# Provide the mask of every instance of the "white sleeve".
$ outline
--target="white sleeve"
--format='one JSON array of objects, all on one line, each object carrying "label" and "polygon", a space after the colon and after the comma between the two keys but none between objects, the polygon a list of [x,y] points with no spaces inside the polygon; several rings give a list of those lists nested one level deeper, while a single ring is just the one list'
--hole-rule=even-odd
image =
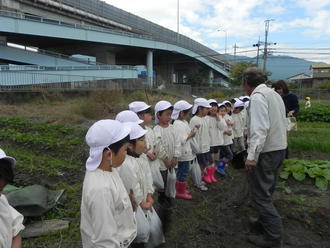
[{"label": "white sleeve", "polygon": [[217,127],[220,131],[224,131],[226,129],[226,125],[225,124],[222,120],[222,117],[219,117],[219,121],[217,118]]},{"label": "white sleeve", "polygon": [[91,200],[90,208],[92,225],[93,231],[93,235],[91,241],[94,248],[120,248],[120,242],[115,238],[118,237],[118,230],[117,223],[115,219],[115,215],[116,213],[115,208],[115,204],[113,198],[109,190],[100,190],[93,193],[90,200]]},{"label": "white sleeve", "polygon": [[141,159],[140,163],[142,163],[142,167],[144,172],[145,180],[146,178],[147,190],[148,195],[149,193],[153,194],[154,193],[153,180],[151,171],[147,158],[139,158]]},{"label": "white sleeve", "polygon": [[249,140],[248,155],[247,160],[258,161],[259,155],[263,148],[267,135],[268,131],[270,128],[270,123],[268,110],[268,106],[263,95],[259,94],[255,94],[251,97],[250,106],[250,114],[249,119],[250,124],[248,132],[249,132]]},{"label": "white sleeve", "polygon": [[178,158],[182,156],[182,147],[186,144],[188,136],[187,134],[184,126],[180,124],[178,124],[173,127],[174,128],[175,144],[174,156]]},{"label": "white sleeve", "polygon": [[12,217],[12,229],[13,237],[17,236],[21,231],[25,229],[25,228],[23,224],[24,218],[22,214],[21,214],[15,209],[11,206],[9,204],[9,210]]}]

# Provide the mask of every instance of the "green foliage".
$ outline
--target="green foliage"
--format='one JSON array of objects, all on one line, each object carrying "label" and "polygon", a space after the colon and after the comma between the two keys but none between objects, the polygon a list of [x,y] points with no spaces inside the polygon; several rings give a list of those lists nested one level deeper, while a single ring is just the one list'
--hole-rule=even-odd
[{"label": "green foliage", "polygon": [[205,95],[205,98],[208,99],[214,99],[218,101],[223,100],[225,97],[225,95],[223,91],[214,91],[216,92],[211,92]]},{"label": "green foliage", "polygon": [[246,61],[242,62],[239,62],[235,64],[234,65],[232,68],[230,75],[230,76],[232,79],[232,84],[238,86],[240,86],[242,83],[242,75],[245,69],[246,69],[249,67],[254,67],[256,66],[254,63]]},{"label": "green foliage", "polygon": [[315,179],[315,184],[319,189],[324,191],[327,190],[330,179],[330,161],[307,161],[295,159],[289,159],[285,160],[283,165],[284,167],[280,175],[280,177],[284,179],[288,179],[291,174],[295,180],[299,180],[297,181],[302,181],[308,176],[313,179]]},{"label": "green foliage", "polygon": [[330,90],[330,81],[328,81],[321,83],[321,84],[316,86],[315,88],[322,89],[326,89]]},{"label": "green foliage", "polygon": [[297,117],[299,121],[312,122],[330,122],[330,105],[312,103],[312,107],[306,109],[302,107]]},{"label": "green foliage", "polygon": [[186,78],[186,83],[191,85],[192,86],[199,86],[207,83],[207,73],[203,71],[198,70],[194,70],[189,73]]}]

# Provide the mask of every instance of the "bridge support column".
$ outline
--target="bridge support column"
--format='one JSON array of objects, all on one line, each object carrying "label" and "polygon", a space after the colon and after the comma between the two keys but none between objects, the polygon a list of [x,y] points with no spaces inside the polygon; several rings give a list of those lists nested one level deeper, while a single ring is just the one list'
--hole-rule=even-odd
[{"label": "bridge support column", "polygon": [[0,36],[0,45],[7,45],[7,37],[5,36]]},{"label": "bridge support column", "polygon": [[213,70],[211,68],[209,72],[208,82],[209,84],[213,84],[214,78]]},{"label": "bridge support column", "polygon": [[101,50],[96,53],[96,61],[107,65],[115,65],[116,63],[116,54],[114,53],[102,50]]},{"label": "bridge support column", "polygon": [[153,52],[152,50],[148,50],[147,53],[147,80],[148,86],[152,88],[154,86],[153,83]]}]

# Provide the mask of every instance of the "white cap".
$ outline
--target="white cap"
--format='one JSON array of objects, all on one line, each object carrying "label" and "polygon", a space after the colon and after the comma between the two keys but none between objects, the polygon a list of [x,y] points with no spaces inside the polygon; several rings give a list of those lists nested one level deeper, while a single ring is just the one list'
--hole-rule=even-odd
[{"label": "white cap", "polygon": [[172,105],[170,102],[164,100],[160,100],[162,101],[157,102],[155,106],[155,122],[158,123],[159,123],[159,121],[157,115],[158,112],[168,109],[173,106]]},{"label": "white cap", "polygon": [[242,101],[243,101],[244,97],[245,96],[240,96],[238,99]]},{"label": "white cap", "polygon": [[224,102],[220,102],[218,105],[218,107],[225,106],[225,103]]},{"label": "white cap", "polygon": [[227,100],[226,100],[221,103],[225,105],[226,104],[231,104],[231,102]]},{"label": "white cap", "polygon": [[85,139],[87,144],[90,148],[89,157],[86,162],[86,168],[88,171],[92,171],[98,168],[102,160],[103,149],[125,138],[130,133],[130,129],[129,125],[120,123],[119,121],[107,119],[108,120],[101,120],[96,122],[91,126],[87,132]]},{"label": "white cap", "polygon": [[249,101],[247,101],[245,102],[244,103],[246,109],[249,105]]},{"label": "white cap", "polygon": [[173,120],[177,120],[181,111],[187,110],[191,108],[194,105],[189,104],[188,102],[184,100],[179,100],[181,101],[176,102],[173,107],[174,107],[173,112],[171,117]]},{"label": "white cap", "polygon": [[210,105],[213,103],[217,104],[217,101],[214,99],[209,99],[208,102]]},{"label": "white cap", "polygon": [[127,123],[131,129],[129,134],[130,138],[130,140],[134,140],[140,138],[145,135],[148,131],[144,129],[138,124],[134,122],[129,122]]},{"label": "white cap", "polygon": [[0,147],[0,159],[6,160],[11,163],[12,167],[14,167],[16,163],[16,159],[12,157],[8,156],[7,157],[5,153]]},{"label": "white cap", "polygon": [[244,107],[245,106],[244,102],[243,102],[240,100],[238,98],[234,104],[234,108]]},{"label": "white cap", "polygon": [[129,110],[130,110],[136,113],[149,109],[151,106],[152,105],[147,105],[145,102],[141,101],[133,101],[135,102],[131,102],[128,106],[129,106]]},{"label": "white cap", "polygon": [[130,122],[134,122],[138,124],[144,123],[143,122],[143,120],[139,119],[138,115],[134,112],[130,110],[124,110],[126,111],[122,111],[117,114],[115,120],[116,120],[122,123]]},{"label": "white cap", "polygon": [[192,114],[195,114],[197,110],[197,109],[199,106],[209,108],[211,108],[210,104],[208,102],[205,98],[196,98],[194,101],[194,105],[192,110]]}]

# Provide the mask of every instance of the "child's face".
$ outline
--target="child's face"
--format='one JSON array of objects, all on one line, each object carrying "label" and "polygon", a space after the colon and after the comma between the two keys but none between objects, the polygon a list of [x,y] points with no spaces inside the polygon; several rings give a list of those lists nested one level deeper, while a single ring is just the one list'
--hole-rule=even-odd
[{"label": "child's face", "polygon": [[123,145],[116,154],[113,151],[112,154],[112,165],[113,167],[117,167],[121,165],[124,162],[126,154],[127,154],[127,151],[128,143],[127,143]]},{"label": "child's face", "polygon": [[209,111],[209,112],[211,116],[215,116],[217,112],[218,108],[215,104],[212,104],[212,106]]},{"label": "child's face", "polygon": [[135,145],[131,144],[129,144],[129,149],[136,153],[136,154],[140,155],[145,152],[146,148],[145,136],[144,136],[140,138],[136,140],[136,141]]},{"label": "child's face", "polygon": [[232,109],[232,107],[228,105],[226,105],[226,110],[228,114]]},{"label": "child's face", "polygon": [[227,112],[225,107],[221,107],[223,108],[220,108],[219,112],[222,117],[226,115]]},{"label": "child's face", "polygon": [[161,114],[157,113],[157,116],[159,120],[159,123],[162,124],[166,125],[167,124],[171,121],[172,110],[170,109],[166,109],[168,110],[163,111]]},{"label": "child's face", "polygon": [[181,111],[179,116],[181,117],[178,119],[183,120],[187,120],[191,115],[191,109],[190,111],[186,113],[182,112]]},{"label": "child's face", "polygon": [[239,108],[235,108],[233,111],[233,113],[237,114],[241,112],[243,110]]},{"label": "child's face", "polygon": [[141,120],[143,120],[145,125],[150,125],[152,122],[152,114],[150,113],[146,113],[138,115]]}]

